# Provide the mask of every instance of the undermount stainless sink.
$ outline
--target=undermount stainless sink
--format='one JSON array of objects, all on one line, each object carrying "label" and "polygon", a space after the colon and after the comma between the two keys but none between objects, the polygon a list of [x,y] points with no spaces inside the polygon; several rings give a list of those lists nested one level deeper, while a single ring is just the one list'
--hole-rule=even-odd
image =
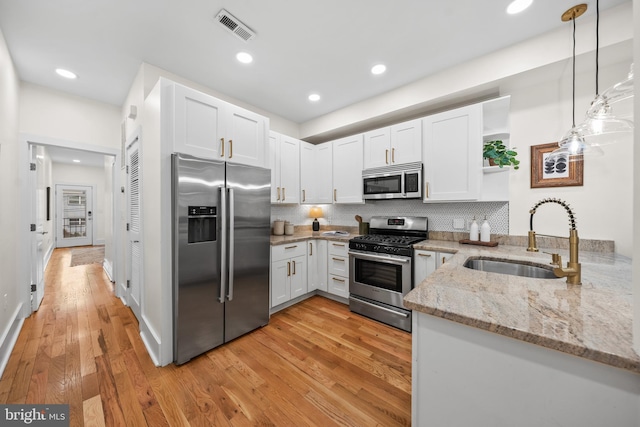
[{"label": "undermount stainless sink", "polygon": [[505,260],[492,258],[477,257],[467,259],[463,265],[466,268],[488,272],[524,277],[544,279],[559,279],[553,272],[553,268],[549,266],[532,263],[524,261]]}]

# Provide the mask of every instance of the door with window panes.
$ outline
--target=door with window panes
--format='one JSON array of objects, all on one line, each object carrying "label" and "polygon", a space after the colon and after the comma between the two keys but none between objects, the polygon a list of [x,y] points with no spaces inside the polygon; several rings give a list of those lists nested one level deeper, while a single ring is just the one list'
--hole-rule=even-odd
[{"label": "door with window panes", "polygon": [[93,244],[93,219],[92,186],[70,185],[64,185],[58,184],[56,187],[56,247],[86,246]]}]

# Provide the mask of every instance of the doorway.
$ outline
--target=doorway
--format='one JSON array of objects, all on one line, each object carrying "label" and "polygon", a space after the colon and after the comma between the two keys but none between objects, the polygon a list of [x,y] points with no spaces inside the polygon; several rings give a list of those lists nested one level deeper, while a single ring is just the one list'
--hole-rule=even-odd
[{"label": "doorway", "polygon": [[[48,249],[52,251],[54,246],[61,246],[72,241],[63,239],[62,245],[57,245],[52,241],[46,245],[44,261],[41,265],[43,251],[38,249],[42,234],[37,225],[39,221],[37,216],[44,212],[51,220],[45,220],[45,230],[50,234],[44,234],[45,240],[56,233],[55,209],[51,209],[51,215],[47,215],[56,198],[54,179],[48,171],[44,194],[34,172],[38,170],[35,149],[44,147],[50,156],[52,150],[67,150],[74,153],[74,157],[86,155],[100,156],[104,173],[98,184],[103,186],[98,195],[92,185],[91,195],[75,194],[75,198],[71,197],[70,205],[76,204],[78,208],[98,196],[104,199],[101,216],[104,220],[104,238],[96,241],[95,226],[90,228],[90,221],[95,221],[96,211],[92,208],[86,210],[84,220],[77,218],[70,218],[68,230],[78,238],[81,234],[87,244],[105,244],[105,256],[103,268],[112,282],[118,281],[123,276],[121,259],[122,247],[120,240],[120,199],[116,190],[120,190],[120,166],[121,153],[120,149],[55,139],[41,136],[22,134],[19,148],[21,193],[20,207],[21,211],[31,213],[21,217],[20,228],[21,232],[19,266],[19,292],[22,296],[22,316],[27,317],[38,308],[38,302],[45,289],[38,289],[38,273],[46,264]],[[68,183],[76,180],[71,178],[61,178],[57,183]],[[77,230],[85,223],[86,233]],[[121,297],[118,285],[115,296]],[[64,227],[58,232],[64,237]],[[48,164],[53,161],[46,156]],[[74,244],[80,244],[79,240],[74,240]],[[92,219],[88,220],[90,210]],[[71,231],[73,225],[76,229]]]},{"label": "doorway", "polygon": [[93,186],[69,185],[58,184],[56,187],[56,247],[61,247],[84,246],[93,245],[93,214],[94,210],[93,203]]}]

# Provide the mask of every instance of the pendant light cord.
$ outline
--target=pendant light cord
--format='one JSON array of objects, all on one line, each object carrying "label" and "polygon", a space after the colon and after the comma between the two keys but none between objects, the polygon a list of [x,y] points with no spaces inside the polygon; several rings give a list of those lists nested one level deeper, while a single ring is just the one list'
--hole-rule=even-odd
[{"label": "pendant light cord", "polygon": [[600,95],[599,94],[599,0],[596,0],[596,74],[596,83],[595,81],[596,96]]},{"label": "pendant light cord", "polygon": [[575,128],[575,73],[575,60],[576,52],[575,54],[576,48],[576,26],[575,22],[576,18],[575,13],[572,19],[573,25],[573,49],[572,80],[573,85],[572,104],[572,128]]}]

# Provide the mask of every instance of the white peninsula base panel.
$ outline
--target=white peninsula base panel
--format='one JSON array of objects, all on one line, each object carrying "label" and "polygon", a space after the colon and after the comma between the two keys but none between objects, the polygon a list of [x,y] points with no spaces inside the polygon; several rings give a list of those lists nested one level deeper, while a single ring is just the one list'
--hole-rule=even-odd
[{"label": "white peninsula base panel", "polygon": [[472,426],[512,427],[567,426],[595,426],[640,427],[640,374],[602,364],[437,317],[414,311],[413,321],[412,426],[429,426],[467,427]]}]

